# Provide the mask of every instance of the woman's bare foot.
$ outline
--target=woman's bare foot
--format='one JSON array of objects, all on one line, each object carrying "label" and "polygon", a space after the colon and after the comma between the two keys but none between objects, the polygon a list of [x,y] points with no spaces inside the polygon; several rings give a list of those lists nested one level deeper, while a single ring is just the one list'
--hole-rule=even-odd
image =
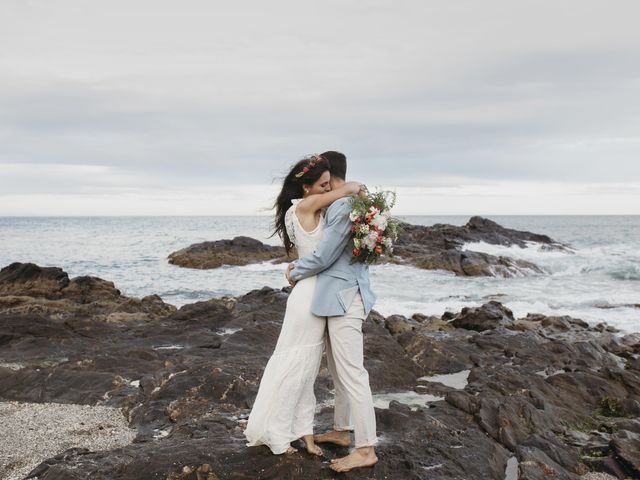
[{"label": "woman's bare foot", "polygon": [[305,442],[307,452],[313,455],[322,456],[324,453],[321,448],[317,446],[314,441],[314,436],[312,435],[307,435],[303,437],[304,444]]},{"label": "woman's bare foot", "polygon": [[355,468],[371,467],[377,463],[378,459],[373,448],[371,447],[364,447],[356,449],[347,456],[337,459],[331,463],[330,468],[338,472],[347,472]]},{"label": "woman's bare foot", "polygon": [[331,443],[336,444],[340,446],[347,447],[351,444],[351,437],[349,431],[338,431],[334,430],[320,435],[314,435],[314,441],[317,443]]},{"label": "woman's bare foot", "polygon": [[298,452],[299,451],[295,448],[291,446],[290,447],[289,446],[285,452],[285,454],[290,455]]}]

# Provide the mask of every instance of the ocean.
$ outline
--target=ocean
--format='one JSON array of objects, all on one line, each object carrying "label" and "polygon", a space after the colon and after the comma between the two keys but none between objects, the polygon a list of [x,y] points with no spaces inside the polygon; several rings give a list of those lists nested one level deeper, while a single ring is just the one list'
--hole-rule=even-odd
[{"label": "ocean", "polygon": [[[548,315],[570,315],[594,324],[604,321],[626,332],[640,332],[640,216],[486,216],[503,226],[547,235],[574,248],[575,254],[540,251],[535,244],[527,248],[503,247],[480,243],[464,245],[467,249],[530,260],[547,270],[548,274],[513,278],[457,277],[450,272],[428,271],[406,266],[380,265],[371,267],[371,280],[379,300],[374,308],[384,315],[420,313],[439,316],[446,311],[458,312],[464,306],[478,306],[491,299],[499,300],[521,318],[530,312]],[[284,275],[285,264],[262,263],[240,267],[224,267],[212,270],[192,270],[171,265],[166,261],[169,254],[194,243],[246,235],[274,245],[280,243],[277,237],[269,237],[271,217],[0,217],[0,268],[17,261],[60,267],[71,276],[90,275],[113,281],[123,294],[136,297],[158,294],[167,302],[177,306],[224,295],[239,295],[264,286],[281,287],[287,285]],[[403,220],[413,224],[430,225],[437,223],[464,225],[470,216],[402,216]]]}]

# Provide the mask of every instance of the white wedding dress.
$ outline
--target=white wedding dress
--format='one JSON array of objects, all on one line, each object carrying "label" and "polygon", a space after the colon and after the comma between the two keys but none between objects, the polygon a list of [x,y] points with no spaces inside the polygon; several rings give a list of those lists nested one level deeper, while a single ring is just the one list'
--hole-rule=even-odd
[{"label": "white wedding dress", "polygon": [[[312,434],[316,402],[314,391],[314,385],[322,357],[325,334],[326,319],[312,314],[310,309],[316,282],[316,276],[312,276],[299,281],[292,290],[287,301],[284,319],[275,350],[267,364],[261,380],[258,393],[249,417],[245,433],[249,446],[264,445],[268,446],[274,454],[283,454],[289,447],[291,442],[304,436]],[[302,227],[295,212],[299,199],[293,199],[293,204],[285,214],[285,223],[288,235],[296,247],[299,258],[312,253],[320,242],[322,236],[324,220],[324,212],[317,227],[312,232],[306,232]]]}]

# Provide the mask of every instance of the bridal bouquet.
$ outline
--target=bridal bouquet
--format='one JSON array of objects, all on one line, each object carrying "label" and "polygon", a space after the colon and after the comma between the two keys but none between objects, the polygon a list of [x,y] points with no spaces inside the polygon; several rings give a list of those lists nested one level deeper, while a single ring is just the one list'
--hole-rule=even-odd
[{"label": "bridal bouquet", "polygon": [[396,203],[396,193],[389,191],[379,191],[371,194],[364,185],[360,194],[352,196],[352,210],[349,217],[352,223],[351,231],[352,253],[351,263],[360,262],[370,264],[378,262],[381,255],[393,256],[393,242],[397,239],[399,227],[399,220],[391,216],[390,211]]}]

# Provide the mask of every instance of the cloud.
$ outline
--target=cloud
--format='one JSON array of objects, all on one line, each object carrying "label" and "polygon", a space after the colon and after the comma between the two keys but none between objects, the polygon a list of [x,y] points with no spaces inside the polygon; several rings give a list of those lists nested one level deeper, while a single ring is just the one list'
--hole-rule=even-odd
[{"label": "cloud", "polygon": [[[116,196],[134,189],[157,195],[230,184],[268,186],[304,154],[335,148],[348,154],[351,174],[370,183],[427,186],[453,178],[469,179],[468,188],[488,182],[586,184],[602,182],[613,185],[632,182],[640,178],[640,104],[634,101],[640,94],[640,34],[635,24],[636,3],[622,0],[614,6],[592,1],[543,2],[469,1],[444,3],[372,1],[363,6],[331,0],[302,5],[292,1],[220,5],[193,0],[178,4],[166,1],[113,2],[92,5],[72,0],[51,2],[11,0],[4,5],[0,26],[4,35],[0,51],[0,186],[5,193],[39,195],[94,191]],[[29,165],[28,176],[14,170],[18,164]],[[85,166],[104,168],[103,173],[88,174]],[[62,175],[59,165],[77,165],[77,171],[68,168]]]}]

